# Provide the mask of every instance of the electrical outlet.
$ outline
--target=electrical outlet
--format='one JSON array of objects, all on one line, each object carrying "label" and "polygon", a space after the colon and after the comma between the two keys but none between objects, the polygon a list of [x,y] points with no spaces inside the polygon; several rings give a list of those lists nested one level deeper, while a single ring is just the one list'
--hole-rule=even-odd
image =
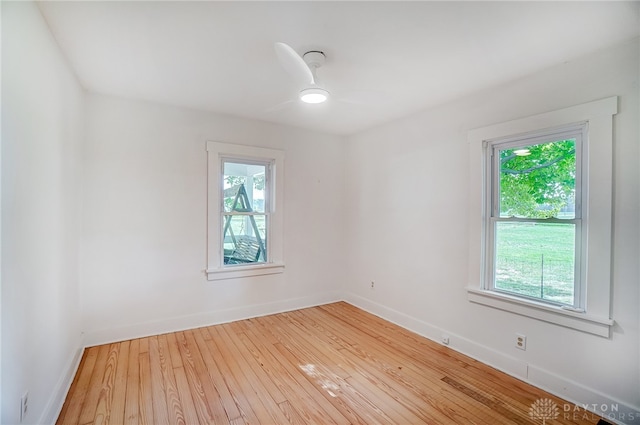
[{"label": "electrical outlet", "polygon": [[375,284],[375,282],[373,281],[371,281],[371,288],[374,288]]},{"label": "electrical outlet", "polygon": [[28,410],[28,398],[29,394],[27,390],[23,395],[20,400],[20,422],[23,422],[27,414]]},{"label": "electrical outlet", "polygon": [[526,351],[526,341],[527,337],[525,335],[521,334],[516,334],[516,338],[515,343],[516,348]]}]

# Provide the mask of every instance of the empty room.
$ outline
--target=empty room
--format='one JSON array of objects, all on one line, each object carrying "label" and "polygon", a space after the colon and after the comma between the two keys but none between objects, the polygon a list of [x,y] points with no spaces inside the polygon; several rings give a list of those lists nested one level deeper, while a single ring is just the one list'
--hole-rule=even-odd
[{"label": "empty room", "polygon": [[2,424],[234,424],[636,424],[640,416],[640,2],[232,1],[1,1],[1,281],[0,420]]}]

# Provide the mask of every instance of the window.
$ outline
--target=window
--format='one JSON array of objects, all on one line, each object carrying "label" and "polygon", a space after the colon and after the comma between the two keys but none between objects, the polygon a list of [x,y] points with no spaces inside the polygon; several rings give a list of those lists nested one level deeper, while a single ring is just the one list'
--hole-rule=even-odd
[{"label": "window", "polygon": [[613,321],[610,316],[611,278],[611,252],[613,117],[617,112],[617,96],[605,99],[473,130],[468,133],[470,160],[469,258],[468,298],[471,302],[605,337],[609,336]]},{"label": "window", "polygon": [[282,252],[282,177],[284,156],[281,151],[215,142],[208,142],[208,205],[209,209],[208,232],[208,280],[215,280],[278,273],[282,272],[284,267]]},{"label": "window", "polygon": [[489,209],[486,214],[486,227],[487,260],[484,285],[486,289],[547,304],[570,307],[578,311],[583,310],[584,283],[581,262],[583,249],[582,238],[582,194],[587,192],[586,184],[582,183],[583,159],[583,140],[587,130],[587,123],[547,132],[540,132],[486,142],[484,151],[486,163],[485,202]]},{"label": "window", "polygon": [[271,179],[266,177],[270,174],[271,162],[242,160],[242,158],[222,158],[223,180],[221,219],[223,227],[222,237],[224,265],[259,263],[267,263],[267,237],[270,187]]}]

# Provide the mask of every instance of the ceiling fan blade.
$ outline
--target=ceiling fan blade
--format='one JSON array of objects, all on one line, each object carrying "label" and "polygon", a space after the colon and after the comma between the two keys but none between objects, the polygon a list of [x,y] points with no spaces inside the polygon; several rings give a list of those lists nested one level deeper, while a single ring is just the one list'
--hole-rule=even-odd
[{"label": "ceiling fan blade", "polygon": [[348,90],[341,95],[337,100],[346,103],[358,105],[364,105],[373,107],[388,104],[392,101],[392,98],[384,92],[377,90],[370,90],[359,89],[355,90]]},{"label": "ceiling fan blade", "polygon": [[310,69],[301,56],[296,53],[289,45],[281,42],[275,42],[275,50],[280,63],[285,70],[301,83],[306,84],[313,84],[315,83],[312,71]]},{"label": "ceiling fan blade", "polygon": [[293,100],[289,100],[277,104],[268,108],[263,111],[263,113],[268,115],[271,114],[276,113],[290,106],[296,102]]}]

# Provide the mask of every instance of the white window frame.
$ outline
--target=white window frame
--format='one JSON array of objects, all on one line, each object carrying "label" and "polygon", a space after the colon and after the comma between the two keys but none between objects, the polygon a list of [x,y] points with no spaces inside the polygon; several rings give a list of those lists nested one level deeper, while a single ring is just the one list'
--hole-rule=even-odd
[{"label": "white window frame", "polygon": [[[610,315],[611,279],[611,239],[613,179],[612,174],[613,136],[613,117],[617,112],[618,97],[604,99],[559,110],[472,130],[468,134],[470,161],[469,256],[468,299],[472,302],[608,338],[614,322]],[[583,122],[588,123],[588,133],[583,143],[584,170],[583,181],[587,190],[582,199],[583,242],[582,265],[584,286],[582,306],[575,308],[553,305],[493,291],[486,286],[487,240],[488,207],[486,200],[487,189],[485,176],[488,171],[484,151],[487,142],[517,135],[568,126]]]},{"label": "white window frame", "polygon": [[[584,267],[585,263],[582,259],[586,254],[586,241],[582,236],[587,223],[582,219],[582,201],[588,194],[587,182],[582,179],[583,174],[588,174],[587,170],[588,164],[585,153],[587,145],[588,123],[582,122],[577,124],[498,139],[483,142],[483,154],[485,158],[484,194],[485,200],[485,249],[486,255],[483,274],[482,288],[486,290],[501,293],[505,292],[495,287],[496,272],[495,268],[496,244],[495,240],[496,226],[498,222],[558,223],[563,224],[573,224],[575,228],[575,236],[574,257],[575,261],[574,276],[574,298],[570,307],[576,311],[584,311],[585,305],[586,284]],[[500,160],[497,150],[511,149],[562,140],[575,139],[575,156],[576,164],[575,187],[575,214],[573,219],[562,219],[550,218],[546,219],[534,218],[500,217]],[[552,301],[533,298],[513,293],[505,293],[510,296],[517,297],[547,305],[558,305]]]},{"label": "white window frame", "polygon": [[[284,152],[279,150],[209,141],[206,145],[208,161],[207,190],[208,194],[207,267],[207,279],[211,281],[282,273],[285,267],[283,252],[283,235]],[[265,163],[269,164],[266,179],[270,184],[267,193],[269,199],[265,201],[265,211],[267,215],[267,261],[242,265],[224,265],[222,233],[223,223],[223,200],[222,195],[224,190],[223,171],[223,161],[231,160]]]}]

